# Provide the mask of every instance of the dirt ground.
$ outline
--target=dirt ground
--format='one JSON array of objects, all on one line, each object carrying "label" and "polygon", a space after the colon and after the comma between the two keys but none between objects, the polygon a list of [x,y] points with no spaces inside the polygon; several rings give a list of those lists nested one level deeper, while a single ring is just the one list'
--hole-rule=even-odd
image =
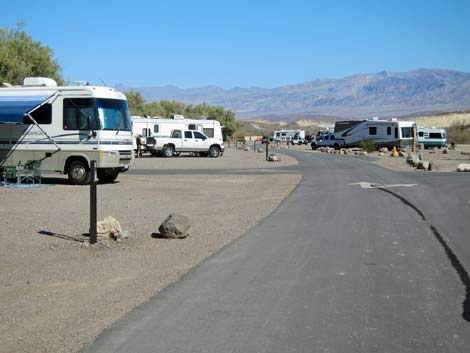
[{"label": "dirt ground", "polygon": [[[470,145],[456,145],[455,150],[445,148],[437,149],[425,149],[417,152],[417,155],[420,155],[422,160],[431,161],[433,162],[433,168],[432,172],[457,172],[457,166],[462,163],[470,163]],[[374,162],[374,163],[382,167],[393,170],[425,172],[426,171],[419,170],[406,163],[406,157],[392,157],[390,153],[386,153],[380,157],[378,152],[375,152],[368,155],[375,156],[380,159]],[[447,153],[443,153],[446,149]]]},{"label": "dirt ground", "polygon": [[[0,189],[0,352],[76,352],[92,340],[105,328],[129,311],[150,298],[204,259],[243,234],[271,212],[290,193],[302,177],[294,174],[244,175],[130,175],[122,174],[117,183],[98,186],[98,218],[102,219],[108,215],[115,217],[130,234],[130,238],[119,243],[110,240],[90,247],[84,233],[88,232],[89,216],[89,186],[69,186],[60,179],[51,179],[56,185],[31,189]],[[172,169],[197,168],[269,168],[297,164],[294,159],[282,156],[282,163],[268,163],[259,153],[228,150],[224,156],[216,159],[204,158],[144,158],[137,160],[135,169],[163,168]],[[179,212],[189,217],[193,224],[190,237],[183,240],[160,239],[156,233],[160,224],[172,212]]]}]

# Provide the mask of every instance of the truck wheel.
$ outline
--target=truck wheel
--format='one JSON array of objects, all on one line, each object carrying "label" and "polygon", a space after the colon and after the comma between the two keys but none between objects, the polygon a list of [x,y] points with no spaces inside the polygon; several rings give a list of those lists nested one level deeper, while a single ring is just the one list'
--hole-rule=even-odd
[{"label": "truck wheel", "polygon": [[117,171],[112,168],[101,168],[97,170],[97,176],[99,180],[103,183],[111,183],[115,181],[119,173],[119,171]]},{"label": "truck wheel", "polygon": [[316,150],[317,147],[315,143],[312,143],[311,146],[312,150]]},{"label": "truck wheel", "polygon": [[217,158],[220,154],[220,148],[216,146],[212,146],[211,148],[210,146],[209,152],[209,156],[212,158]]},{"label": "truck wheel", "polygon": [[163,149],[163,153],[164,157],[169,158],[173,156],[175,151],[173,147],[171,145],[169,146],[165,146]]},{"label": "truck wheel", "polygon": [[69,166],[67,171],[68,177],[68,179],[71,184],[78,185],[84,185],[89,183],[90,179],[90,175],[88,166],[83,162],[81,161],[73,161]]}]

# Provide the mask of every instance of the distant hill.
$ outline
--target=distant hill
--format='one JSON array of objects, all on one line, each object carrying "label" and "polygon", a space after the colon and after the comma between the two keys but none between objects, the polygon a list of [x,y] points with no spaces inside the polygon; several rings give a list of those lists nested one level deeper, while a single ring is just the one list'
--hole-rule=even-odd
[{"label": "distant hill", "polygon": [[[166,99],[181,101],[190,104],[206,103],[212,105],[219,105],[236,112],[239,119],[248,119],[261,118],[273,121],[282,120],[286,121],[307,120],[331,120],[377,116],[381,117],[402,116],[423,112],[436,113],[470,109],[470,73],[440,69],[420,69],[409,72],[390,72],[384,71],[372,74],[359,74],[339,79],[320,79],[308,82],[269,89],[256,87],[224,89],[216,86],[209,86],[198,88],[183,89],[173,86],[133,88],[140,90],[147,101]],[[118,85],[119,90],[127,90],[131,87]]]}]

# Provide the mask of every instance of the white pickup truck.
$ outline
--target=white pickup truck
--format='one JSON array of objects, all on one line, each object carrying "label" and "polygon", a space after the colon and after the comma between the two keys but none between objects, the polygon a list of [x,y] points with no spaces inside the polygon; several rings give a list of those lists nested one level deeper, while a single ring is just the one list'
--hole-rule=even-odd
[{"label": "white pickup truck", "polygon": [[182,152],[198,153],[201,156],[208,156],[214,158],[221,156],[224,151],[224,146],[222,140],[207,137],[206,135],[198,131],[190,130],[173,130],[171,136],[172,137],[155,137],[154,151],[158,153],[162,153],[164,157],[171,157]]},{"label": "white pickup truck", "polygon": [[311,143],[311,147],[314,151],[315,150],[319,147],[334,147],[335,149],[339,149],[345,146],[344,140],[342,139],[336,139],[334,133],[330,132],[329,133],[322,135],[316,137]]}]

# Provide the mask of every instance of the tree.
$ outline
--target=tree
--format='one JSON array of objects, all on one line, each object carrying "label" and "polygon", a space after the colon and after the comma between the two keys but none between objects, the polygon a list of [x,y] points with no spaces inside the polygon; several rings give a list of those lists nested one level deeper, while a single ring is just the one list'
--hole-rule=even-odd
[{"label": "tree", "polygon": [[17,85],[22,84],[25,77],[48,77],[53,79],[60,85],[65,83],[62,77],[61,68],[54,57],[52,49],[38,41],[34,41],[23,29],[23,24],[18,24],[16,29],[0,28],[0,82],[6,82]]},{"label": "tree", "polygon": [[140,116],[146,114],[145,104],[143,96],[141,92],[132,90],[123,93],[126,95],[131,115],[136,115]]}]

